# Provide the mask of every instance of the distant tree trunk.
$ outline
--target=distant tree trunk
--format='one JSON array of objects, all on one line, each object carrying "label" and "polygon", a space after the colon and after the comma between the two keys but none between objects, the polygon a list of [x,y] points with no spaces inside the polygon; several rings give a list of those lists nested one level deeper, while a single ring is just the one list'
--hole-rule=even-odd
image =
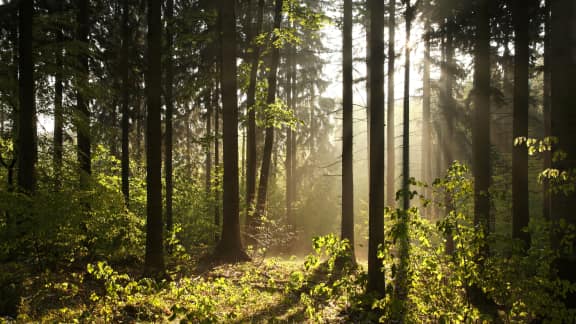
[{"label": "distant tree trunk", "polygon": [[[443,164],[439,162],[441,173],[445,172],[451,165],[454,161],[454,144],[455,140],[454,131],[454,117],[455,111],[453,94],[454,80],[454,69],[455,65],[454,58],[454,33],[455,23],[453,17],[448,17],[445,21],[444,27],[445,31],[445,35],[442,41],[441,86],[440,84],[440,106],[443,113],[443,119],[442,124],[444,129],[441,132],[439,138],[439,149],[442,153],[443,160]],[[454,251],[454,242],[451,228],[447,228],[445,247],[446,254],[451,255]],[[445,213],[447,215],[454,210],[451,193],[446,190],[444,199]]]},{"label": "distant tree trunk", "polygon": [[489,1],[485,0],[479,1],[475,19],[476,25],[475,45],[474,54],[474,117],[472,133],[473,137],[474,204],[474,224],[485,234],[489,233],[490,217],[490,203],[489,190],[491,173],[490,168],[490,34]]},{"label": "distant tree trunk", "polygon": [[454,18],[450,17],[446,20],[445,27],[446,35],[443,44],[443,53],[444,61],[442,62],[441,77],[442,81],[440,98],[441,102],[441,107],[444,115],[445,129],[443,133],[442,143],[445,163],[444,168],[448,168],[454,161],[454,117],[455,111],[453,94],[454,80],[454,33],[455,23]]},{"label": "distant tree trunk", "polygon": [[212,176],[212,157],[211,153],[212,139],[212,109],[213,111],[212,102],[212,95],[210,87],[204,91],[206,91],[204,99],[204,103],[206,110],[206,131],[205,135],[206,141],[205,143],[206,147],[205,170],[206,174],[205,181],[205,186],[206,196],[208,197],[212,194],[211,192],[212,184],[211,186]]},{"label": "distant tree trunk", "polygon": [[121,154],[121,185],[126,207],[129,205],[130,193],[129,186],[130,164],[129,145],[130,125],[129,121],[130,115],[130,106],[129,62],[129,52],[130,32],[128,24],[129,10],[128,0],[123,0],[122,19],[122,40],[121,71],[122,83],[121,106],[122,115],[121,126],[122,131],[121,138],[122,153]]},{"label": "distant tree trunk", "polygon": [[[260,173],[256,212],[254,220],[258,222],[260,218],[266,214],[266,209],[268,186],[273,149],[274,137],[274,127],[268,124],[265,131],[265,139],[263,153],[262,165]],[[277,76],[277,71],[280,57],[279,48],[273,47],[271,54],[271,64],[268,76],[268,86],[266,104],[269,106],[275,103],[276,98]],[[275,4],[274,19],[274,29],[279,29],[281,25],[282,11],[282,0],[276,0]],[[271,42],[274,43],[278,38],[275,33]],[[266,117],[266,122],[270,123],[269,117]]]},{"label": "distant tree trunk", "polygon": [[[291,126],[286,126],[286,161],[285,165],[286,173],[286,222],[290,225],[294,225],[292,217],[292,213],[293,195],[294,191],[293,187],[294,181],[294,174],[293,176],[294,167],[293,140],[294,134]],[[288,109],[294,111],[293,89],[295,85],[294,70],[294,47],[289,45],[287,59],[287,101]]]},{"label": "distant tree trunk", "polygon": [[[515,0],[513,3],[513,19],[515,39],[514,82],[513,130],[513,136],[514,140],[523,137],[527,138],[528,134],[529,88],[529,62],[530,58],[529,39],[529,14],[531,14],[526,0]],[[527,248],[530,242],[530,236],[522,230],[528,226],[529,219],[528,198],[528,152],[526,144],[522,143],[521,145],[514,145],[512,153],[512,205],[513,213],[512,217],[513,237],[523,240]]]},{"label": "distant tree trunk", "polygon": [[[64,37],[62,27],[59,23],[56,32],[56,64],[55,83],[54,87],[55,91],[54,104],[54,126],[53,149],[53,162],[54,168],[55,190],[60,190],[62,181],[63,144],[63,72],[63,47]],[[58,12],[61,15],[62,7],[60,4]]]},{"label": "distant tree trunk", "polygon": [[[576,79],[576,3],[572,0],[553,0],[551,4],[552,15],[551,20],[551,55],[550,60],[551,66],[551,126],[552,136],[556,137],[559,142],[554,148],[553,153],[561,151],[565,153],[564,159],[552,161],[552,166],[557,169],[568,172],[574,177],[576,170],[576,112],[574,105],[574,87]],[[566,192],[561,191],[552,195],[552,202],[551,219],[557,222],[563,219],[567,224],[576,225],[576,214],[574,210],[574,203],[576,199],[576,193],[573,177],[567,184],[573,190]],[[576,240],[571,237],[569,247],[561,250],[556,265],[559,277],[568,280],[573,284],[576,282],[576,274],[574,270],[576,266]],[[565,302],[567,309],[576,307],[576,294],[572,292],[566,295]],[[554,244],[556,248],[561,248],[560,244],[562,237],[556,235]]]},{"label": "distant tree trunk", "polygon": [[353,78],[352,55],[352,32],[353,28],[352,17],[352,0],[344,0],[343,40],[343,105],[343,133],[342,156],[342,206],[341,239],[347,239],[350,243],[350,250],[353,260],[355,259],[354,252],[354,196],[353,163]]},{"label": "distant tree trunk", "polygon": [[368,259],[368,276],[367,291],[376,293],[385,296],[385,285],[382,260],[378,258],[378,249],[383,247],[384,243],[384,153],[385,145],[384,122],[384,60],[384,2],[380,0],[368,0],[369,30],[368,54],[369,58],[368,67],[370,71],[369,88],[369,104],[370,120],[369,135],[370,139],[369,148],[369,174],[369,226]]},{"label": "distant tree trunk", "polygon": [[240,231],[239,210],[238,151],[238,119],[236,67],[236,24],[234,0],[220,1],[219,15],[221,36],[222,37],[221,56],[222,65],[220,70],[223,112],[224,169],[223,184],[223,222],[221,239],[215,250],[215,257],[227,262],[233,262],[249,260],[249,258],[243,250]]},{"label": "distant tree trunk", "polygon": [[247,113],[248,117],[247,128],[247,144],[246,167],[246,223],[249,227],[248,232],[254,231],[251,227],[254,223],[254,205],[256,197],[257,158],[256,127],[256,114],[255,110],[256,94],[256,87],[260,53],[260,46],[254,41],[254,37],[259,34],[262,28],[264,4],[264,0],[258,0],[258,12],[256,25],[252,37],[252,53],[250,58],[251,62],[249,85],[247,91]]},{"label": "distant tree trunk", "polygon": [[[544,47],[544,64],[543,95],[543,114],[544,134],[544,138],[550,138],[551,134],[551,59],[550,61],[551,55],[551,20],[550,16],[551,0],[545,0],[545,24]],[[545,220],[551,220],[551,200],[550,187],[548,179],[544,179],[543,184],[543,215]],[[544,154],[544,169],[552,168],[552,152],[547,150]]]},{"label": "distant tree trunk", "polygon": [[[430,75],[430,65],[431,59],[430,55],[431,45],[431,32],[430,19],[426,16],[424,24],[424,57],[423,80],[423,108],[422,147],[422,157],[421,161],[422,167],[422,180],[430,186],[432,183],[432,159],[431,148],[432,144],[431,121],[431,98]],[[429,216],[429,207],[423,210],[425,215]],[[430,194],[430,190],[426,190],[426,194]]]},{"label": "distant tree trunk", "polygon": [[[214,91],[212,94],[212,106],[214,110],[214,166],[216,173],[214,184],[216,189],[214,192],[214,224],[217,229],[221,228],[220,227],[220,205],[221,191],[219,190],[220,159],[220,120],[218,96],[218,91]],[[221,67],[217,67],[216,70],[221,74]],[[217,242],[219,238],[218,235],[215,236]],[[215,83],[217,86],[218,82]]]},{"label": "distant tree trunk", "polygon": [[78,41],[82,43],[84,47],[79,57],[79,61],[80,69],[78,77],[77,100],[77,120],[76,124],[77,130],[77,157],[80,168],[80,182],[81,188],[86,189],[89,184],[89,178],[91,174],[91,150],[89,101],[87,97],[87,88],[89,84],[89,38],[89,0],[77,0],[78,5],[77,12],[78,29],[77,33]]},{"label": "distant tree trunk", "polygon": [[166,226],[168,231],[171,232],[173,228],[172,200],[173,196],[173,164],[172,160],[173,142],[173,127],[172,123],[174,106],[173,91],[174,76],[172,48],[174,44],[173,18],[174,4],[174,0],[167,0],[166,5],[166,18],[167,23],[166,32],[166,64],[165,95],[166,114],[165,125],[165,159],[164,163],[165,169],[166,203]]},{"label": "distant tree trunk", "polygon": [[405,321],[408,291],[409,287],[408,283],[409,249],[409,227],[410,189],[410,63],[410,50],[411,24],[414,13],[410,0],[405,0],[405,55],[404,78],[403,113],[403,127],[402,164],[402,200],[403,204],[402,211],[399,222],[398,240],[399,246],[399,268],[396,276],[395,289],[395,298],[399,306],[393,313],[393,318],[401,322]]},{"label": "distant tree trunk", "polygon": [[395,67],[395,45],[396,11],[395,9],[396,5],[395,0],[389,0],[389,12],[388,29],[389,33],[388,54],[388,86],[387,109],[387,120],[386,124],[387,132],[387,160],[386,193],[387,205],[391,207],[396,207],[395,199],[396,195],[395,184],[396,177],[395,176],[395,120]]},{"label": "distant tree trunk", "polygon": [[145,260],[146,271],[150,274],[157,275],[163,274],[164,270],[163,241],[162,192],[161,170],[162,160],[161,94],[162,85],[161,78],[161,50],[162,36],[161,13],[161,0],[147,0],[148,8],[148,24],[147,45],[148,69],[146,77],[147,109],[146,129],[147,191],[146,251]]},{"label": "distant tree trunk", "polygon": [[403,124],[402,167],[402,181],[403,203],[403,208],[406,212],[410,207],[409,187],[410,177],[410,49],[409,45],[410,43],[411,23],[413,12],[410,4],[410,0],[405,0],[406,4],[405,25],[405,35],[406,39],[405,46],[404,86],[403,111]]},{"label": "distant tree trunk", "polygon": [[33,194],[36,188],[37,135],[34,78],[33,37],[32,29],[33,25],[34,5],[32,0],[21,0],[19,6],[19,81],[19,107],[17,133],[18,142],[17,149],[17,182],[19,190],[27,194]]}]

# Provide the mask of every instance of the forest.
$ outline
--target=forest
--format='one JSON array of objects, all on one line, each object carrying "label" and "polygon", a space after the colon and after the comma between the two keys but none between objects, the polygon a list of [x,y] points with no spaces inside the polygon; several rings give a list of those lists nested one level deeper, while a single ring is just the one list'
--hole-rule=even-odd
[{"label": "forest", "polygon": [[576,206],[576,0],[0,0],[0,323],[56,322],[133,323],[147,322],[232,323],[576,323],[576,214],[572,208]]}]

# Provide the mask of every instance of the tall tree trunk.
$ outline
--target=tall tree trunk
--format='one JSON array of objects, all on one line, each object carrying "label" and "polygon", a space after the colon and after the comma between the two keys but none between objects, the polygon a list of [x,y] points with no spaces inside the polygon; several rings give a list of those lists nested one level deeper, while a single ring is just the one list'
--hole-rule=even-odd
[{"label": "tall tree trunk", "polygon": [[[552,166],[557,169],[568,172],[571,176],[575,176],[576,164],[576,112],[574,108],[574,86],[576,80],[576,4],[573,0],[553,0],[551,4],[552,15],[551,20],[551,109],[551,132],[559,141],[555,147],[553,153],[561,151],[565,153],[564,159],[552,161]],[[574,203],[576,199],[576,192],[573,178],[566,184],[571,187],[572,191],[553,193],[552,202],[551,219],[557,222],[563,220],[568,224],[576,225],[576,215],[574,211]],[[576,239],[570,238],[569,251],[565,248],[560,251],[560,256],[556,263],[556,267],[560,278],[569,280],[573,285],[576,281],[576,275],[574,271],[576,264]],[[565,296],[565,303],[568,309],[576,307],[576,294],[572,292]],[[562,239],[566,240],[566,237],[557,236],[554,243],[558,249]]]},{"label": "tall tree trunk", "polygon": [[129,56],[130,30],[128,25],[129,11],[129,0],[123,0],[122,17],[122,49],[121,47],[122,55],[121,59],[122,61],[121,67],[122,83],[121,108],[122,115],[121,126],[121,145],[122,149],[121,158],[121,185],[125,203],[128,207],[130,196],[129,184],[130,166],[129,145],[130,125],[129,121],[130,115],[130,103],[129,64]]},{"label": "tall tree trunk", "polygon": [[243,250],[240,231],[239,206],[238,153],[238,117],[236,68],[236,22],[234,4],[234,0],[220,1],[219,15],[221,35],[222,39],[221,46],[221,66],[220,70],[223,111],[223,146],[224,150],[223,203],[223,222],[221,239],[215,250],[215,256],[225,261],[232,262],[250,260]]},{"label": "tall tree trunk", "polygon": [[[421,160],[422,168],[422,180],[430,186],[432,183],[432,159],[431,148],[432,144],[431,121],[431,98],[430,75],[430,65],[431,59],[430,55],[431,45],[431,32],[430,19],[426,16],[424,24],[424,57],[423,80],[423,108],[422,147],[422,156]],[[430,208],[424,208],[424,215],[429,216],[429,212]],[[430,190],[426,190],[426,194],[430,195]],[[429,4],[427,3],[427,8],[429,8]]]},{"label": "tall tree trunk", "polygon": [[384,52],[384,2],[380,0],[368,0],[369,30],[368,54],[369,58],[368,67],[370,71],[369,88],[369,104],[370,120],[369,135],[370,139],[369,146],[369,226],[368,259],[368,276],[367,291],[385,296],[385,285],[382,260],[378,258],[378,250],[384,246],[384,153],[385,145],[384,122]]},{"label": "tall tree trunk", "polygon": [[[543,95],[543,113],[544,135],[545,139],[551,137],[551,74],[551,34],[551,19],[550,14],[551,4],[551,0],[545,0],[545,24],[544,47],[544,64]],[[551,204],[550,183],[548,179],[544,179],[543,184],[543,213],[544,219],[549,220],[551,219]],[[544,152],[544,169],[548,169],[552,167],[552,153],[551,150]]]},{"label": "tall tree trunk", "polygon": [[25,193],[30,194],[34,193],[36,186],[37,137],[36,114],[35,100],[34,77],[33,38],[32,28],[33,24],[34,7],[33,0],[21,0],[19,6],[19,87],[19,107],[17,131],[18,144],[17,147],[17,182],[19,190]]},{"label": "tall tree trunk", "polygon": [[252,53],[250,65],[251,65],[249,84],[247,91],[247,113],[248,117],[247,130],[247,145],[246,168],[246,222],[249,227],[255,222],[253,220],[256,195],[257,159],[256,126],[256,115],[255,108],[257,75],[259,67],[260,47],[254,40],[254,37],[260,33],[262,27],[264,4],[264,0],[258,0],[258,12],[256,25],[252,37]]},{"label": "tall tree trunk", "polygon": [[210,87],[204,91],[206,91],[204,99],[204,103],[206,110],[206,131],[205,136],[206,140],[205,144],[206,146],[205,169],[205,188],[206,196],[209,197],[212,193],[212,157],[211,153],[212,141],[212,113],[213,109],[212,102],[212,95]]},{"label": "tall tree trunk", "polygon": [[[59,190],[61,186],[62,178],[63,146],[63,46],[64,38],[62,26],[58,25],[56,33],[56,68],[55,79],[54,114],[54,126],[53,149],[53,162],[54,168],[55,190]],[[61,4],[58,9],[58,13],[61,14],[62,10]]]},{"label": "tall tree trunk", "polygon": [[405,0],[405,55],[404,78],[403,113],[403,127],[402,164],[402,194],[403,209],[400,216],[398,236],[399,250],[399,267],[396,278],[395,286],[395,297],[399,307],[393,312],[393,317],[401,322],[405,321],[408,291],[409,287],[408,283],[409,245],[409,230],[408,226],[409,222],[410,194],[410,63],[410,50],[411,24],[414,12],[411,6],[410,0]]},{"label": "tall tree trunk", "polygon": [[[214,183],[216,190],[214,190],[214,224],[217,229],[221,228],[220,227],[220,206],[221,190],[220,192],[219,187],[220,159],[220,115],[218,98],[218,92],[214,91],[212,94],[212,106],[214,110],[214,166],[216,175]],[[216,69],[218,73],[222,73],[220,68],[217,63]],[[217,234],[215,238],[217,242],[219,238]],[[222,86],[221,81],[220,84]]]},{"label": "tall tree trunk", "polygon": [[[521,137],[528,138],[529,83],[529,61],[530,57],[529,48],[529,17],[530,11],[526,0],[515,0],[513,3],[513,19],[515,39],[514,82],[513,130],[513,135],[514,141]],[[528,226],[529,219],[528,198],[528,154],[526,142],[519,145],[514,145],[512,153],[512,209],[513,213],[512,217],[513,237],[523,240],[527,249],[530,239],[529,234],[522,230]]]},{"label": "tall tree trunk", "polygon": [[490,42],[489,0],[479,0],[475,19],[476,25],[475,45],[474,54],[474,101],[473,144],[474,200],[474,223],[484,234],[488,234],[490,222],[490,205],[489,190],[491,173],[490,168]]},{"label": "tall tree trunk", "polygon": [[90,126],[90,120],[89,101],[87,97],[89,82],[89,28],[90,24],[89,19],[89,0],[78,0],[77,16],[78,26],[77,37],[79,42],[83,44],[83,48],[79,57],[79,64],[80,68],[77,83],[77,120],[76,124],[77,130],[77,157],[80,169],[80,184],[81,188],[86,189],[89,184],[89,180],[91,173],[91,149]]},{"label": "tall tree trunk", "polygon": [[147,109],[146,129],[147,191],[146,253],[145,258],[146,271],[150,274],[157,275],[164,273],[163,238],[162,197],[162,179],[161,169],[162,159],[161,95],[162,84],[161,79],[161,50],[162,36],[161,13],[161,0],[147,0],[148,8],[148,24],[147,45],[148,69],[146,77]]},{"label": "tall tree trunk", "polygon": [[350,250],[353,261],[354,257],[354,196],[353,163],[353,78],[352,55],[352,32],[353,28],[352,17],[352,0],[344,0],[343,40],[343,95],[342,99],[343,109],[343,127],[342,162],[342,209],[341,232],[341,239],[347,239],[350,243]]},{"label": "tall tree trunk", "polygon": [[[272,160],[274,137],[274,127],[268,124],[265,131],[265,139],[263,153],[262,165],[260,173],[256,212],[254,221],[258,222],[260,218],[266,214],[266,207],[268,187],[270,172],[270,167]],[[277,76],[277,71],[280,57],[279,48],[273,47],[271,54],[271,64],[268,76],[268,86],[266,104],[269,106],[275,103],[276,98]],[[282,0],[276,0],[275,4],[274,19],[274,29],[277,30],[281,27],[282,9]],[[275,33],[271,43],[274,44],[278,38]],[[267,124],[272,122],[267,115],[266,119]]]},{"label": "tall tree trunk", "polygon": [[[290,225],[294,225],[292,214],[293,194],[294,190],[293,188],[294,180],[293,169],[294,161],[293,148],[294,134],[291,126],[289,124],[286,128],[286,161],[285,165],[286,173],[286,222]],[[294,79],[294,52],[295,50],[293,46],[288,47],[287,68],[287,101],[288,109],[294,112],[294,107],[293,92],[295,84]]]},{"label": "tall tree trunk", "polygon": [[389,0],[389,12],[388,29],[389,33],[388,54],[388,81],[387,114],[387,120],[386,124],[387,132],[387,159],[386,192],[387,206],[394,208],[396,203],[395,200],[396,195],[395,184],[396,177],[395,176],[396,171],[395,164],[395,90],[395,40],[396,18],[396,0]]},{"label": "tall tree trunk", "polygon": [[164,160],[165,170],[166,202],[166,226],[168,231],[171,232],[173,228],[173,214],[172,210],[173,186],[173,164],[172,160],[173,150],[173,112],[174,108],[173,89],[174,77],[172,48],[174,44],[173,18],[174,4],[174,0],[167,0],[166,7],[166,19],[167,23],[166,32],[166,62],[165,97],[166,112],[165,127],[165,162]]}]

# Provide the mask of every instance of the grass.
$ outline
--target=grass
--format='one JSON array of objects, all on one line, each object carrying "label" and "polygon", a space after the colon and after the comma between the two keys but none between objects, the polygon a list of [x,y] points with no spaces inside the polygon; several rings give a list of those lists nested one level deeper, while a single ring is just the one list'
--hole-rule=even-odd
[{"label": "grass", "polygon": [[114,269],[106,263],[95,263],[88,267],[73,267],[59,272],[45,271],[34,276],[28,276],[23,281],[17,322],[148,322],[215,323],[242,323],[345,322],[350,302],[343,284],[321,267],[305,269],[302,260],[290,259],[268,258],[257,262],[201,267],[195,262],[172,264],[169,268],[177,270],[169,274],[171,280],[155,281],[141,277],[141,273],[134,271],[137,267],[124,265],[125,273],[120,265]]}]

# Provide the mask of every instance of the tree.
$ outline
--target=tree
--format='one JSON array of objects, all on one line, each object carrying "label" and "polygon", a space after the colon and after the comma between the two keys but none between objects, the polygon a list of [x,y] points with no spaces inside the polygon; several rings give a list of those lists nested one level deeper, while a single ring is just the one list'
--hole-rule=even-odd
[{"label": "tree", "polygon": [[478,0],[476,8],[475,17],[476,34],[474,40],[474,116],[472,133],[473,141],[473,164],[474,186],[474,223],[485,236],[488,232],[490,219],[490,205],[489,190],[491,173],[490,172],[490,32],[489,1],[485,0]]},{"label": "tree", "polygon": [[389,10],[388,29],[389,33],[388,50],[388,75],[387,120],[386,124],[387,132],[387,162],[386,191],[387,205],[391,207],[395,207],[395,196],[396,198],[395,184],[395,116],[394,112],[395,108],[395,79],[395,43],[396,15],[396,0],[389,0]]},{"label": "tree", "polygon": [[[55,55],[56,71],[54,75],[54,126],[53,149],[53,162],[55,174],[55,188],[56,190],[60,189],[62,173],[63,151],[63,82],[63,65],[64,56],[63,49],[64,35],[62,27],[59,23],[56,29],[56,50]],[[57,10],[58,14],[62,14],[62,4],[60,3]]]},{"label": "tree", "polygon": [[[552,220],[558,222],[563,220],[572,226],[576,225],[576,217],[574,211],[574,203],[576,199],[576,191],[574,187],[574,175],[576,168],[576,117],[576,109],[574,109],[574,84],[576,84],[576,46],[574,42],[576,35],[576,4],[571,0],[556,0],[551,2],[551,56],[550,60],[551,76],[551,134],[558,139],[558,143],[553,149],[553,154],[563,153],[563,158],[553,160],[553,168],[567,172],[570,176],[569,189],[553,193],[551,203],[551,214]],[[576,264],[576,254],[573,248],[576,244],[575,240],[571,237],[569,248],[560,250],[560,256],[556,263],[559,276],[568,280],[572,283],[576,282],[574,271]],[[576,307],[575,294],[571,292],[565,296],[566,306],[570,308]],[[555,247],[560,248],[561,237],[555,237]]]},{"label": "tree", "polygon": [[129,121],[130,117],[130,100],[129,91],[130,87],[129,74],[129,56],[130,30],[128,25],[129,13],[129,0],[123,0],[122,3],[121,33],[122,31],[121,66],[122,89],[121,100],[121,111],[122,115],[121,126],[121,183],[122,191],[126,205],[128,206],[130,197],[129,182],[130,170],[129,139],[130,125]]},{"label": "tree", "polygon": [[235,1],[231,0],[220,1],[219,14],[221,37],[221,86],[223,113],[223,146],[224,150],[223,201],[223,218],[221,239],[216,247],[214,256],[219,259],[228,262],[246,261],[250,259],[243,250],[240,233],[239,210],[238,150],[238,119],[236,67],[236,34]]},{"label": "tree", "polygon": [[148,0],[148,22],[147,45],[148,68],[146,76],[147,109],[146,128],[146,160],[147,208],[145,264],[148,274],[161,275],[164,271],[163,238],[162,199],[162,191],[161,170],[162,158],[161,99],[162,86],[161,79],[161,50],[162,36],[161,13],[161,0]]},{"label": "tree", "polygon": [[343,39],[343,98],[342,102],[343,108],[343,133],[342,156],[342,212],[341,235],[341,239],[347,239],[350,243],[352,258],[354,258],[354,206],[353,153],[353,78],[352,55],[352,0],[344,0]]},{"label": "tree", "polygon": [[168,231],[171,232],[173,228],[173,215],[172,211],[173,199],[173,163],[172,159],[173,143],[173,113],[174,109],[173,88],[174,79],[173,62],[174,30],[173,18],[174,4],[174,0],[168,0],[166,4],[166,19],[167,23],[166,32],[166,63],[165,96],[164,94],[166,108],[165,129],[165,146],[164,150],[165,154],[165,171],[166,201],[166,226]]},{"label": "tree", "polygon": [[[431,45],[431,28],[430,19],[427,15],[424,19],[424,56],[423,79],[423,100],[422,145],[422,155],[421,162],[423,170],[422,175],[423,181],[428,184],[431,184],[432,178],[432,153],[431,149],[432,145],[431,120],[431,98],[430,75],[430,67],[431,59],[430,55]],[[426,1],[425,9],[429,15],[430,6],[429,1]]]},{"label": "tree", "polygon": [[89,34],[90,30],[89,11],[89,0],[77,0],[77,21],[78,25],[77,38],[83,47],[78,57],[79,68],[77,82],[76,104],[77,116],[76,124],[77,132],[77,157],[80,168],[80,184],[82,188],[86,189],[88,185],[91,172],[91,148],[90,125],[90,114],[88,98],[87,98],[89,78]]},{"label": "tree", "polygon": [[34,78],[33,37],[32,29],[33,25],[34,5],[33,0],[22,0],[19,4],[19,38],[18,42],[19,50],[19,107],[17,132],[18,136],[17,167],[18,171],[17,176],[18,189],[25,193],[30,194],[34,193],[36,186],[37,135]]},{"label": "tree", "polygon": [[254,224],[254,204],[256,197],[257,160],[256,125],[256,110],[255,112],[257,78],[260,55],[260,47],[254,39],[260,32],[262,27],[264,4],[264,0],[258,0],[258,11],[256,21],[256,25],[251,36],[252,46],[250,61],[250,70],[249,83],[247,91],[247,113],[248,117],[247,126],[247,133],[246,172],[246,205],[247,211],[246,216],[247,222],[250,226]]},{"label": "tree", "polygon": [[[514,77],[513,134],[514,142],[519,138],[528,138],[529,85],[529,63],[530,58],[529,39],[529,20],[532,4],[524,0],[514,0],[512,10],[515,40]],[[513,237],[523,240],[527,248],[530,240],[528,233],[524,232],[524,228],[528,226],[529,219],[528,184],[528,150],[524,142],[519,145],[514,145],[512,153],[512,213]]]},{"label": "tree", "polygon": [[385,295],[385,285],[382,260],[378,258],[378,250],[384,246],[384,150],[385,146],[384,123],[384,39],[384,2],[379,0],[368,0],[369,30],[368,54],[369,59],[367,68],[370,72],[369,85],[369,135],[370,139],[369,144],[369,226],[368,259],[368,276],[367,291]]},{"label": "tree", "polygon": [[[260,218],[265,215],[267,198],[268,186],[273,149],[274,137],[274,126],[270,116],[266,116],[266,124],[264,143],[262,163],[259,182],[257,202],[256,208],[255,221],[258,222]],[[276,103],[277,72],[280,56],[280,50],[277,44],[279,30],[281,25],[282,11],[282,0],[276,0],[274,14],[274,31],[271,43],[273,47],[271,53],[270,61],[271,66],[268,72],[268,86],[266,100],[266,104],[270,110],[272,105]]]}]

